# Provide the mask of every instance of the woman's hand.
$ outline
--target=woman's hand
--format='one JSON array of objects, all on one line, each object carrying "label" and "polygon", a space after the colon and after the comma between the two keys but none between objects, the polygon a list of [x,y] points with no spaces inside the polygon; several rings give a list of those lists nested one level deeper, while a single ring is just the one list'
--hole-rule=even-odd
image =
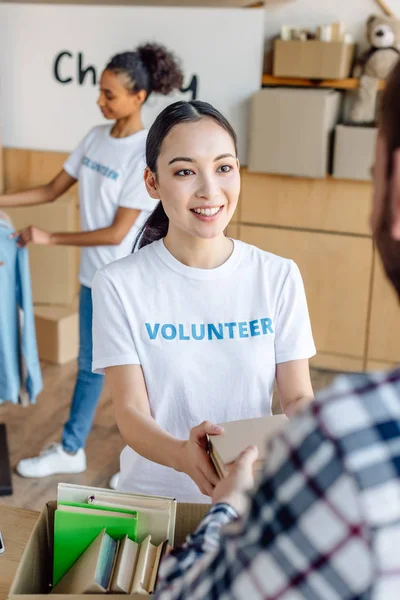
[{"label": "woman's hand", "polygon": [[29,243],[41,245],[52,245],[52,234],[44,230],[38,228],[34,226],[30,226],[25,228],[18,232],[16,232],[9,237],[14,238],[18,238],[17,243],[17,247],[25,247]]},{"label": "woman's hand", "polygon": [[250,446],[240,454],[238,458],[229,468],[229,473],[227,477],[219,481],[213,492],[212,497],[213,503],[222,502],[229,504],[241,515],[246,511],[248,502],[247,497],[247,492],[254,487],[254,483],[253,466],[258,457],[258,450],[256,446]]},{"label": "woman's hand", "polygon": [[208,442],[207,435],[217,435],[223,433],[223,428],[208,421],[206,421],[190,430],[190,439],[183,443],[182,452],[180,458],[180,466],[179,470],[186,473],[197,485],[202,493],[211,497],[215,486],[220,480],[215,470],[207,451]]}]

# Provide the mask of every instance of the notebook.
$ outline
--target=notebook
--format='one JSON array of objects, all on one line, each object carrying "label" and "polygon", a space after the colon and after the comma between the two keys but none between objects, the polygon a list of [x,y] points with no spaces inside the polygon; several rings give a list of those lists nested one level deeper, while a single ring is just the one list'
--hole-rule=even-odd
[{"label": "notebook", "polygon": [[137,561],[133,577],[130,593],[146,593],[150,594],[154,592],[156,582],[160,563],[163,556],[167,548],[167,541],[157,546],[151,543],[151,537],[149,534],[140,545]]},{"label": "notebook", "polygon": [[243,450],[250,445],[257,445],[259,452],[259,457],[254,466],[255,471],[261,470],[267,453],[267,444],[270,439],[283,430],[288,422],[286,415],[276,415],[251,419],[222,423],[224,430],[223,434],[216,436],[209,436],[209,446],[210,456],[217,472],[221,478],[226,476],[228,472],[227,465],[235,461]]},{"label": "notebook", "polygon": [[119,542],[115,540],[107,534],[105,529],[103,529],[67,572],[53,589],[51,593],[56,594],[76,594],[99,593],[106,593],[110,588],[110,583],[114,568],[118,552]]},{"label": "notebook", "polygon": [[70,503],[64,504],[59,502],[55,512],[54,527],[54,552],[53,575],[53,586],[55,586],[79,557],[83,553],[105,527],[110,536],[116,540],[122,539],[126,535],[135,542],[137,538],[137,511],[121,512],[117,509],[113,510],[92,508],[89,504]]},{"label": "notebook", "polygon": [[122,593],[129,594],[130,592],[133,576],[137,560],[139,548],[139,545],[126,536],[120,543],[117,559],[111,583],[110,589],[111,593]]}]

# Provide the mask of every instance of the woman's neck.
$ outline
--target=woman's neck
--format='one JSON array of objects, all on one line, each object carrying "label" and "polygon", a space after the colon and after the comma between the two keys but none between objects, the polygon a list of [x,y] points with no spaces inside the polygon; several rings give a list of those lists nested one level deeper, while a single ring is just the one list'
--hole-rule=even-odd
[{"label": "woman's neck", "polygon": [[133,135],[144,128],[140,113],[135,115],[116,121],[114,125],[111,130],[111,136],[115,138],[124,138]]},{"label": "woman's neck", "polygon": [[180,262],[185,265],[193,268],[206,269],[211,269],[219,267],[227,261],[233,252],[233,241],[222,234],[215,238],[209,239],[197,238],[186,234],[182,231],[173,231],[169,230],[167,235],[164,239],[164,243],[168,251]]}]

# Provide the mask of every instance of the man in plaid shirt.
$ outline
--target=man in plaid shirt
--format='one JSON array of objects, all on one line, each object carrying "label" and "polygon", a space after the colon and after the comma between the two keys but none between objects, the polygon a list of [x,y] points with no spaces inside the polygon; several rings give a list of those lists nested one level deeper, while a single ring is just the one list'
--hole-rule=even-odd
[{"label": "man in plaid shirt", "polygon": [[[251,497],[251,509],[244,510],[245,491],[252,486],[252,465],[257,456],[256,449],[250,448],[241,455],[228,476],[216,486],[213,496],[214,505],[185,545],[171,553],[162,563],[156,596],[163,600],[188,599],[301,600],[400,599],[400,368],[387,373],[340,376],[331,388],[320,394],[310,407],[293,418],[287,429],[271,443],[261,482]],[[387,85],[384,96],[374,169],[374,194],[371,227],[387,275],[400,297],[400,62]]]}]

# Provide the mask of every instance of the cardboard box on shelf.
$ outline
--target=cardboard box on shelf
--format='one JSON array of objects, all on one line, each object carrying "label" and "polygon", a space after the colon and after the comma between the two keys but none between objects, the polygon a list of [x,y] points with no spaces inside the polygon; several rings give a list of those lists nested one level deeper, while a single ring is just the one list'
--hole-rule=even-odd
[{"label": "cardboard box on shelf", "polygon": [[[49,565],[51,565],[51,542],[48,537],[52,530],[49,515],[53,514],[56,507],[56,502],[49,502],[49,508],[45,506],[39,517],[24,551],[8,595],[8,600],[17,600],[28,595],[32,600],[48,598],[49,589],[48,585],[49,579]],[[183,543],[187,535],[192,532],[210,507],[204,504],[192,504],[178,503],[177,508],[175,534],[175,546]],[[85,596],[71,594],[66,596],[54,596],[78,600],[83,600]],[[107,598],[111,600],[121,600],[121,594],[108,594]],[[143,594],[134,594],[129,596],[135,600],[143,599]],[[92,594],[91,598],[97,596]]]},{"label": "cardboard box on shelf", "polygon": [[333,90],[309,89],[267,88],[259,91],[253,96],[251,112],[248,171],[318,178],[324,178],[329,170],[331,139],[334,128],[339,118],[341,102],[341,93]]},{"label": "cardboard box on shelf", "polygon": [[366,180],[371,180],[371,174],[370,170],[373,163],[374,157],[375,146],[377,135],[377,128],[373,127],[366,127],[342,125],[337,125],[335,132],[334,154],[333,171],[333,177],[339,179]]},{"label": "cardboard box on shelf", "polygon": [[355,44],[335,41],[328,42],[316,40],[299,41],[295,40],[276,40],[274,44],[273,74],[278,77],[294,77],[312,79],[343,79],[349,77],[350,75],[355,53]]},{"label": "cardboard box on shelf", "polygon": [[79,345],[79,319],[77,307],[77,301],[70,307],[42,305],[34,307],[37,342],[39,355],[40,359],[57,364],[63,364],[77,358]]},{"label": "cardboard box on shelf", "polygon": [[[78,274],[78,264],[79,250],[73,247],[61,246],[49,246],[29,245],[29,252],[33,299],[34,303],[41,304],[51,304],[70,305],[75,297],[79,289]],[[7,209],[7,213],[12,218],[14,227],[18,230],[33,224],[50,232],[61,231],[79,231],[79,215],[75,194],[66,194],[55,202],[44,205]]]}]

